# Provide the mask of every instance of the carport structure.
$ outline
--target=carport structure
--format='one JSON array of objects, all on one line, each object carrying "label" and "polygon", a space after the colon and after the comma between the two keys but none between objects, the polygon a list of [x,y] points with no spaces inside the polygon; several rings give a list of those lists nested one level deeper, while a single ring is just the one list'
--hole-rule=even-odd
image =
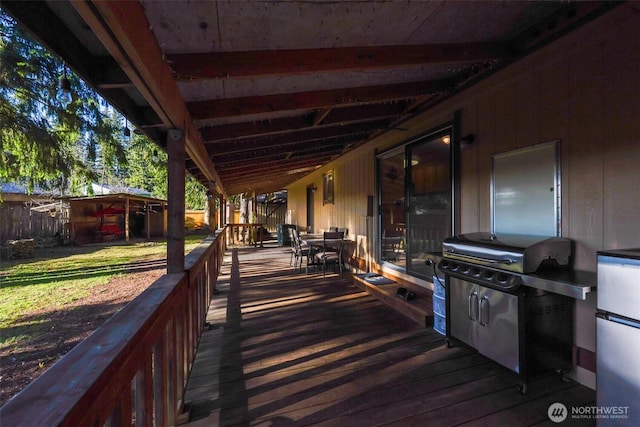
[{"label": "carport structure", "polygon": [[71,241],[77,244],[96,242],[114,238],[123,239],[129,242],[130,236],[149,239],[166,237],[167,209],[167,200],[124,193],[116,193],[114,194],[64,198],[69,205],[68,227]]}]

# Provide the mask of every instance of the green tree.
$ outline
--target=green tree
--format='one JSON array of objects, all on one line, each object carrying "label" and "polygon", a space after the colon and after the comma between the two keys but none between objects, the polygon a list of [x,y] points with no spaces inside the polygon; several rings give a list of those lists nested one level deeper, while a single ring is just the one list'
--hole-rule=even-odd
[{"label": "green tree", "polygon": [[188,175],[185,184],[185,207],[188,209],[194,209],[203,210],[207,202],[206,191],[203,185],[190,175]]},{"label": "green tree", "polygon": [[[144,136],[133,134],[127,150],[128,162],[126,185],[132,187],[143,189],[151,193],[153,197],[167,199],[167,185],[168,179],[167,162],[168,158],[166,153],[156,147],[154,143]],[[190,209],[204,209],[207,201],[206,188],[190,175],[187,175],[185,185],[185,208]]]},{"label": "green tree", "polygon": [[[15,21],[0,11],[0,180],[24,183],[31,189],[36,185],[46,188],[57,188],[77,194],[97,178],[95,163],[98,157],[109,167],[126,166],[126,158],[119,123],[109,111],[108,105],[97,93],[74,74],[58,59],[27,35]],[[56,97],[60,77],[66,73],[71,85],[73,100],[66,108]]]},{"label": "green tree", "polygon": [[167,154],[155,146],[147,137],[142,135],[133,134],[127,151],[128,161],[128,171],[127,182],[128,186],[143,189],[147,191],[157,198],[167,199]]},{"label": "green tree", "polygon": [[[68,69],[62,61],[36,42],[12,19],[0,9],[0,181],[23,183],[31,190],[37,185],[43,188],[55,188],[74,194],[90,191],[92,182],[144,189],[157,198],[167,199],[167,155],[145,136],[131,132],[129,136],[124,135],[125,119],[96,92]],[[187,176],[185,191],[186,207],[190,209],[203,209],[207,200],[204,187],[191,176]],[[60,78],[64,74],[70,80],[73,97],[72,102],[65,107],[56,97]]]}]

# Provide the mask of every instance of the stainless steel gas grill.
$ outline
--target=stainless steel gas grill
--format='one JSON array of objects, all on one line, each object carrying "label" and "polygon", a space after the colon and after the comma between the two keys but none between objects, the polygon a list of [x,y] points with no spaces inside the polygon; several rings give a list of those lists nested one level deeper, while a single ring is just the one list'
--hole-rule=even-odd
[{"label": "stainless steel gas grill", "polygon": [[571,241],[563,238],[508,235],[497,236],[490,233],[472,233],[448,237],[443,244],[443,257],[438,266],[445,275],[447,308],[446,313],[446,335],[449,343],[453,340],[461,341],[520,375],[521,381],[518,389],[524,393],[529,376],[540,371],[551,370],[561,371],[571,366],[572,320],[573,302],[571,298],[526,285],[529,274],[566,269],[571,258]]}]

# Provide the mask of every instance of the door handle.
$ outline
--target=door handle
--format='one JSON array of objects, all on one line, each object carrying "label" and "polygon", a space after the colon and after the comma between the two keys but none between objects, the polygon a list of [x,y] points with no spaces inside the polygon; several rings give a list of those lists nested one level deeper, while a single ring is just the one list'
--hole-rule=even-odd
[{"label": "door handle", "polygon": [[479,321],[480,325],[485,326],[488,324],[490,315],[490,304],[488,296],[483,296],[480,300],[478,305],[479,317]]},{"label": "door handle", "polygon": [[469,294],[468,299],[468,315],[469,319],[473,321],[477,321],[478,319],[477,306],[478,308],[478,295],[476,291],[473,291]]}]

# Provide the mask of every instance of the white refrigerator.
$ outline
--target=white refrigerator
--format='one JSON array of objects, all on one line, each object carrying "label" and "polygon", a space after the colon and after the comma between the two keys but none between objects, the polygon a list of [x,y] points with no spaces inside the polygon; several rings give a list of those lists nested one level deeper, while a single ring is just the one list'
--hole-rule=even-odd
[{"label": "white refrigerator", "polygon": [[598,426],[640,426],[640,248],[636,249],[604,251],[598,253],[597,311],[596,316],[597,362],[596,385]]}]

